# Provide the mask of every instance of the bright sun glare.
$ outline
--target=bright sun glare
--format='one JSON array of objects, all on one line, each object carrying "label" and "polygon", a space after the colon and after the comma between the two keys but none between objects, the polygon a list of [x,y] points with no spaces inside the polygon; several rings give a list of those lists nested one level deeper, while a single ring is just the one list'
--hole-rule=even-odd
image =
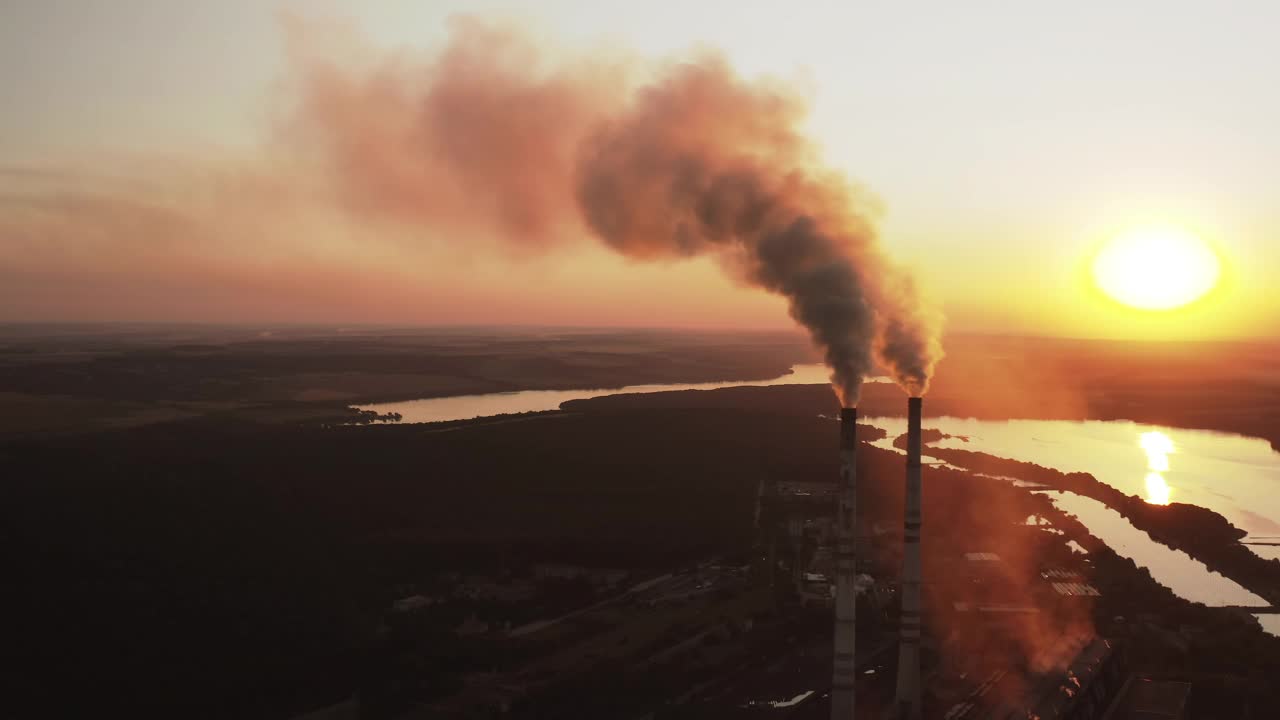
[{"label": "bright sun glare", "polygon": [[1130,231],[1115,238],[1102,249],[1093,263],[1094,279],[1100,289],[1119,302],[1143,310],[1169,310],[1186,305],[1200,298],[1216,286],[1220,272],[1218,257],[1204,241],[1181,229],[1166,227],[1155,227]]}]

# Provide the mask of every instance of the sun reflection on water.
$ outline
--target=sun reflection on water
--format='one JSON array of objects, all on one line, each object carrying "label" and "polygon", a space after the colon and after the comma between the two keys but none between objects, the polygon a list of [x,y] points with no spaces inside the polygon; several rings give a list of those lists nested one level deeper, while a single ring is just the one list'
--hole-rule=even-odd
[{"label": "sun reflection on water", "polygon": [[1146,502],[1153,504],[1168,505],[1170,502],[1171,489],[1163,477],[1159,473],[1151,472],[1146,477]]},{"label": "sun reflection on water", "polygon": [[1145,477],[1146,493],[1146,502],[1153,504],[1168,505],[1173,491],[1161,474],[1170,470],[1169,455],[1176,452],[1176,446],[1168,436],[1158,431],[1151,431],[1140,434],[1139,445],[1147,453],[1149,474]]}]

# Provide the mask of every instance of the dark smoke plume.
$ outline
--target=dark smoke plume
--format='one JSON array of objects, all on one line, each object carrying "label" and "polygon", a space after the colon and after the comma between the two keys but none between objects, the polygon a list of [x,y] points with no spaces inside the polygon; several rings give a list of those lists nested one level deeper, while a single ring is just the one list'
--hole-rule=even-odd
[{"label": "dark smoke plume", "polygon": [[805,114],[804,103],[780,87],[740,80],[721,57],[706,55],[658,69],[639,88],[630,83],[637,64],[602,57],[576,58],[550,67],[528,38],[471,20],[461,20],[445,53],[426,67],[406,65],[400,58],[365,71],[347,71],[319,56],[300,53],[303,127],[316,139],[347,203],[358,212],[415,224],[489,229],[516,245],[544,244],[568,237],[583,226],[617,252],[641,260],[714,255],[737,279],[787,298],[791,314],[824,353],[836,391],[846,405],[857,401],[861,382],[878,361],[911,394],[923,394],[940,353],[935,317],[922,309],[911,281],[881,254],[868,207],[874,205],[840,176],[818,164],[816,148],[797,129]]}]

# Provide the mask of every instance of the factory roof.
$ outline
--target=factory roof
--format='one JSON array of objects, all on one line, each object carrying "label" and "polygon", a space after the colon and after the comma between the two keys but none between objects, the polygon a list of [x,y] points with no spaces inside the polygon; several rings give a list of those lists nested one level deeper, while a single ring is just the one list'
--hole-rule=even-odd
[{"label": "factory roof", "polygon": [[965,559],[971,562],[998,562],[1002,559],[997,554],[988,552],[973,552],[969,553],[965,553]]},{"label": "factory roof", "polygon": [[1062,636],[1057,642],[1050,643],[1038,657],[1032,659],[1032,667],[1065,667],[1065,673],[1047,673],[1032,692],[1038,699],[1032,706],[1032,716],[1046,717],[1056,717],[1072,705],[1073,700],[1078,693],[1088,689],[1088,684],[1098,673],[1103,663],[1112,653],[1112,645],[1104,639],[1085,633]]},{"label": "factory roof", "polygon": [[[1112,652],[1110,642],[1087,633],[1065,635],[1050,641],[1032,661],[1030,666],[1047,668],[1044,672],[1027,675],[1000,670],[975,685],[973,691],[965,698],[951,707],[944,715],[945,720],[1024,720],[1030,717],[1050,719],[1061,717],[1072,708],[1078,695],[1087,690]],[[1116,720],[1131,720],[1131,716],[1118,716]],[[1147,720],[1141,716],[1132,716],[1132,720]]]},{"label": "factory roof", "polygon": [[1161,681],[1144,678],[1131,677],[1127,682],[1116,700],[1104,715],[1102,720],[1178,720],[1184,716],[1185,707],[1191,688],[1190,683],[1167,681]]},{"label": "factory roof", "polygon": [[776,493],[781,497],[827,497],[834,496],[839,489],[836,483],[785,480],[776,482]]},{"label": "factory roof", "polygon": [[1100,597],[1100,592],[1091,585],[1077,582],[1054,582],[1050,585],[1058,595],[1068,597]]},{"label": "factory roof", "polygon": [[1041,611],[1037,606],[1018,603],[978,603],[958,601],[952,603],[954,609],[958,612],[973,612],[981,614],[997,615],[1004,614],[1036,614]]}]

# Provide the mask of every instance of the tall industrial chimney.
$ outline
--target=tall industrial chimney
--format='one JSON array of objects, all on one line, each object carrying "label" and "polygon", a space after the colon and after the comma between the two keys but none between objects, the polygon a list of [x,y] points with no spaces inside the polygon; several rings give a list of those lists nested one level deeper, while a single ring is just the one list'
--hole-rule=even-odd
[{"label": "tall industrial chimney", "polygon": [[908,402],[908,438],[906,468],[903,567],[901,588],[900,647],[897,674],[895,713],[898,720],[920,720],[922,712],[920,653],[921,633],[921,553],[922,501],[921,470],[922,440],[922,397],[911,397]]},{"label": "tall industrial chimney", "polygon": [[856,408],[842,408],[841,413],[840,438],[841,470],[837,512],[836,577],[836,592],[834,614],[834,653],[831,704],[831,720],[854,720],[856,671],[855,660],[856,570]]}]

